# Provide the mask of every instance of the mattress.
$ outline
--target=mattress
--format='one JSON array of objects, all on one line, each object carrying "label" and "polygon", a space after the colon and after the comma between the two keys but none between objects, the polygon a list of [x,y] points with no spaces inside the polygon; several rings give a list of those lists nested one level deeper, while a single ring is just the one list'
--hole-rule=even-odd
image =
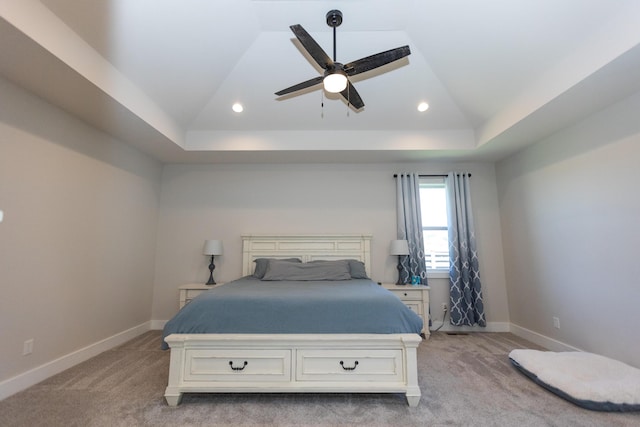
[{"label": "mattress", "polygon": [[[420,333],[423,327],[421,318],[407,307],[398,297],[369,279],[360,279],[329,281],[264,281],[251,276],[246,277],[215,287],[201,294],[190,302],[165,325],[163,338],[171,334],[223,333],[236,334],[381,334]],[[168,348],[163,340],[163,348]]]}]

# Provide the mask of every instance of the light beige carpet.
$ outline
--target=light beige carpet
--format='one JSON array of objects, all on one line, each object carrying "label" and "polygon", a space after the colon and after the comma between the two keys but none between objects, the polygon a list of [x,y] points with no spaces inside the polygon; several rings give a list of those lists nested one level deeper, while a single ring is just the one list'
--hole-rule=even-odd
[{"label": "light beige carpet", "polygon": [[508,360],[508,353],[514,348],[540,348],[508,333],[480,333],[454,336],[439,332],[420,345],[418,352],[419,375],[422,397],[419,407],[409,408],[403,395],[389,394],[186,394],[179,408],[168,407],[163,398],[168,369],[169,353],[160,350],[160,331],[151,331],[124,345],[94,358],[0,402],[0,426],[239,426],[243,425],[378,426],[640,426],[640,413],[600,413],[579,408],[539,387],[517,371]]}]

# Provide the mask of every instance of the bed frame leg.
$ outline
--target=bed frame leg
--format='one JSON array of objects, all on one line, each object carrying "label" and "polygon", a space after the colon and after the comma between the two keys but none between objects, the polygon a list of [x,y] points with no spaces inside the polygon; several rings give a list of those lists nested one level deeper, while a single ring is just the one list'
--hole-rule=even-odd
[{"label": "bed frame leg", "polygon": [[406,397],[410,407],[416,407],[420,401],[421,391],[418,384],[417,367],[417,348],[421,340],[417,340],[419,341],[405,342],[405,358],[407,377]]},{"label": "bed frame leg", "polygon": [[406,397],[409,407],[417,407],[419,403],[421,396],[419,393],[416,397],[416,395],[410,395],[407,392]]},{"label": "bed frame leg", "polygon": [[180,404],[182,397],[182,393],[179,392],[175,393],[171,393],[167,391],[166,393],[165,391],[165,398],[168,405],[174,407],[178,406]]}]

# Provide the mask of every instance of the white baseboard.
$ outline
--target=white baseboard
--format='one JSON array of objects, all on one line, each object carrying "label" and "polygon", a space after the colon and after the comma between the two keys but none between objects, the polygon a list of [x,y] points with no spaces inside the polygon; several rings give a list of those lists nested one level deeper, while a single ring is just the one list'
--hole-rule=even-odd
[{"label": "white baseboard", "polygon": [[[552,351],[585,351],[552,338],[548,337],[515,324],[507,322],[487,322],[487,327],[469,326],[456,327],[446,322],[439,330],[445,332],[462,332],[466,333],[479,332],[508,332],[532,342]],[[441,323],[434,322],[431,328],[432,332],[439,327]]]},{"label": "white baseboard", "polygon": [[[451,325],[447,320],[438,331],[446,332],[510,332],[510,323],[506,322],[487,322],[486,327],[474,326],[455,326]],[[430,328],[431,331],[435,331],[443,322],[432,321],[432,325]]]},{"label": "white baseboard", "polygon": [[169,321],[167,320],[151,320],[150,323],[150,330],[161,330],[165,327],[163,326]]},{"label": "white baseboard", "polygon": [[16,376],[0,382],[0,401],[12,395],[44,380],[91,358],[105,351],[109,350],[130,340],[150,330],[151,322],[146,322],[95,343],[37,367]]},{"label": "white baseboard", "polygon": [[511,323],[511,331],[513,334],[532,342],[552,351],[584,351],[584,350],[571,346],[562,342],[527,329],[515,324]]}]

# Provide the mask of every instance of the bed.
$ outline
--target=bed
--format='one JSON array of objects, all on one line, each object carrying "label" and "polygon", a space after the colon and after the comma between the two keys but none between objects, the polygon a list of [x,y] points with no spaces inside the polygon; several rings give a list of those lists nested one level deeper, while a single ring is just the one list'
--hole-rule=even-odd
[{"label": "bed", "polygon": [[[290,328],[292,323],[284,318],[297,310],[313,315],[311,306],[287,309],[279,308],[273,313],[282,313],[284,319],[271,319],[269,328],[241,326],[242,317],[230,322],[224,328],[204,329],[198,323],[176,328],[175,320],[205,305],[207,299],[214,301],[237,288],[259,286],[260,292],[271,295],[271,289],[284,287],[286,293],[301,283],[279,282],[275,266],[287,262],[274,262],[263,282],[252,279],[257,259],[296,260],[307,266],[325,261],[359,260],[366,272],[370,271],[370,235],[244,235],[243,240],[243,281],[228,283],[201,294],[182,310],[165,326],[164,341],[170,349],[170,367],[165,399],[170,406],[178,406],[184,393],[307,392],[404,393],[409,406],[417,406],[421,397],[417,374],[417,348],[422,340],[419,334],[422,325],[415,327],[410,316],[405,320],[411,328],[393,327],[380,331],[374,326],[356,326],[337,329],[320,325],[304,326],[304,333]],[[323,288],[328,295],[349,292],[345,286],[376,297],[395,296],[368,280],[343,280],[339,277],[314,290],[312,282],[304,282],[305,292],[320,294]],[[357,317],[369,316],[370,323],[388,324],[382,317],[364,314],[343,320],[343,325],[351,325]],[[216,311],[235,311],[231,297]],[[348,314],[356,308],[335,310],[330,318],[342,312]],[[252,317],[260,316],[258,305],[251,309]],[[375,306],[376,302],[367,301],[362,307]],[[262,306],[270,306],[279,298],[275,298]],[[209,314],[216,312],[211,305],[207,310]],[[195,314],[196,318],[208,317],[206,314]]]}]

